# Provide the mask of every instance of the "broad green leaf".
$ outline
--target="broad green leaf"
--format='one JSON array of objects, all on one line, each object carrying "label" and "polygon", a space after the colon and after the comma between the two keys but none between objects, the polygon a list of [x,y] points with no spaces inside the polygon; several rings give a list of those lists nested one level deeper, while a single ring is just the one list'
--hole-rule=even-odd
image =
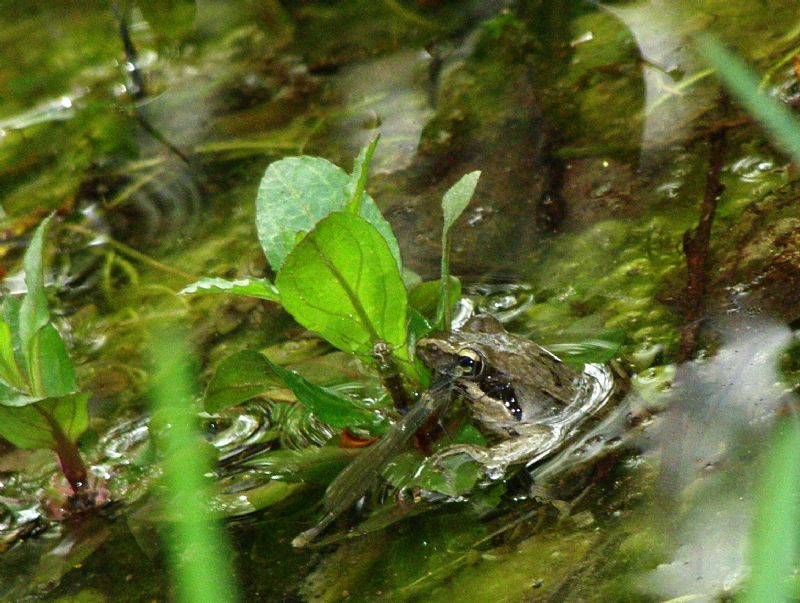
[{"label": "broad green leaf", "polygon": [[442,330],[449,330],[451,321],[450,288],[450,232],[455,222],[467,206],[473,195],[480,175],[480,171],[475,171],[464,176],[451,187],[444,195],[442,202],[442,207],[444,220],[442,234],[442,244],[441,273],[440,290],[436,318],[436,326]]},{"label": "broad green leaf", "polygon": [[0,435],[17,447],[31,449],[44,448],[57,449],[62,435],[74,443],[88,426],[88,415],[87,406],[89,393],[78,393],[65,396],[44,399],[38,403],[20,407],[0,406]]},{"label": "broad green leaf", "polygon": [[30,362],[30,377],[32,392],[38,395],[50,397],[63,396],[75,392],[78,388],[73,366],[62,339],[60,335],[53,325],[48,323],[35,334],[31,345]]},{"label": "broad green leaf", "polygon": [[[351,198],[346,189],[352,178],[348,174],[333,164],[321,158],[303,156],[283,159],[273,163],[268,167],[259,187],[256,203],[256,225],[260,242],[273,270],[278,271],[283,265],[286,258],[304,234],[312,230],[318,222],[333,212],[346,211]],[[383,217],[371,197],[364,192],[361,202],[360,216],[373,225],[385,240],[397,265],[400,266],[400,256],[398,244],[389,224]]]},{"label": "broad green leaf", "polygon": [[364,427],[373,430],[380,430],[386,423],[386,419],[365,407],[356,400],[333,391],[313,384],[297,373],[274,364],[263,358],[269,371],[282,381],[295,395],[300,402],[319,419],[330,426],[339,428],[348,427]]},{"label": "broad green leaf", "polygon": [[221,361],[207,387],[204,397],[204,407],[207,412],[215,412],[243,402],[257,396],[282,383],[280,379],[270,369],[268,361],[261,353],[249,350],[243,350],[232,355]]},{"label": "broad green leaf", "polygon": [[230,294],[253,297],[278,302],[280,301],[280,295],[274,284],[265,279],[250,278],[231,280],[213,277],[202,279],[184,287],[179,293],[180,295],[197,294]]},{"label": "broad green leaf", "polygon": [[7,386],[20,390],[26,390],[28,387],[18,365],[14,352],[12,335],[10,325],[0,317],[0,380]]},{"label": "broad green leaf", "polygon": [[386,242],[378,231],[364,219],[351,214],[334,213],[323,220],[289,255],[283,268],[277,275],[276,283],[281,293],[283,306],[300,324],[319,334],[341,350],[364,355],[370,354],[375,344],[381,341],[389,344],[400,358],[407,358],[406,341],[407,296],[398,268]]},{"label": "broad green leaf", "polygon": [[43,248],[51,218],[47,217],[37,228],[26,251],[23,261],[27,291],[20,308],[19,319],[19,329],[22,351],[27,363],[29,371],[32,360],[30,350],[36,333],[49,322],[50,317],[44,287]]},{"label": "broad green leaf", "polygon": [[370,164],[379,139],[379,134],[365,147],[361,150],[358,156],[354,162],[353,173],[346,189],[349,194],[348,211],[357,215],[361,213],[362,200],[364,192]]}]

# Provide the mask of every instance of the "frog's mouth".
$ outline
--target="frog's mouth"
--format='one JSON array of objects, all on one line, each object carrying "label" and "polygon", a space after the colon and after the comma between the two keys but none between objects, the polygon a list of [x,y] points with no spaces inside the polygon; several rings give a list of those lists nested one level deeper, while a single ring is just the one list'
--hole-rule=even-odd
[{"label": "frog's mouth", "polygon": [[480,374],[474,377],[463,375],[456,382],[465,398],[474,402],[479,401],[483,404],[489,404],[502,405],[513,419],[522,421],[522,409],[518,402],[512,381],[508,375],[485,365]]}]

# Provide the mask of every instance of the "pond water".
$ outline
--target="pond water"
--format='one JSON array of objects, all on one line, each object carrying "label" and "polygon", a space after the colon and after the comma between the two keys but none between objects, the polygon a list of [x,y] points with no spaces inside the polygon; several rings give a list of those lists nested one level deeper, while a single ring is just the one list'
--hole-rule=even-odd
[{"label": "pond water", "polygon": [[[458,321],[477,310],[492,312],[513,332],[573,358],[610,348],[619,382],[630,382],[611,414],[574,433],[562,454],[494,477],[475,474],[469,487],[412,488],[402,472],[422,457],[414,448],[397,457],[383,486],[330,530],[320,546],[296,550],[290,541],[319,520],[324,486],[350,458],[348,449],[298,478],[287,467],[340,434],[296,405],[286,389],[202,418],[205,436],[219,452],[217,511],[226,518],[237,582],[246,601],[715,601],[736,598],[747,575],[748,537],[758,499],[758,473],[776,415],[791,410],[800,378],[794,322],[800,315],[800,218],[796,169],[744,111],[721,96],[713,73],[693,50],[692,33],[713,30],[762,74],[762,87],[792,107],[798,105],[800,33],[796,4],[788,0],[699,0],[690,9],[665,0],[623,2],[419,0],[131,2],[124,23],[131,46],[126,56],[120,26],[121,2],[87,1],[81,4],[36,1],[0,5],[0,191],[4,285],[11,294],[24,291],[20,259],[35,226],[52,211],[61,224],[51,232],[50,303],[90,399],[90,427],[79,443],[94,475],[105,482],[113,503],[99,516],[57,523],[47,508],[60,487],[52,453],[0,447],[0,596],[9,601],[161,601],[173,596],[158,534],[169,520],[148,495],[161,471],[148,431],[152,324],[174,317],[188,325],[203,387],[224,358],[242,349],[260,350],[315,382],[384,405],[386,397],[368,370],[296,325],[275,303],[238,297],[176,295],[202,276],[271,276],[254,228],[256,189],[269,163],[302,153],[324,157],[349,171],[359,149],[380,133],[367,188],[396,232],[406,268],[427,280],[439,277],[442,193],[465,172],[482,170],[476,196],[454,229],[451,269],[466,284]],[[688,291],[684,233],[696,226],[715,162],[722,180],[708,250],[702,330],[686,352],[696,292]]]}]

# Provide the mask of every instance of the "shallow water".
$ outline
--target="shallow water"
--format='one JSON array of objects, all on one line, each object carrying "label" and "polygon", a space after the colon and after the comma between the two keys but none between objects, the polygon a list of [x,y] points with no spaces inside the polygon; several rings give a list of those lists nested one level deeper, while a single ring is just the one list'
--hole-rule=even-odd
[{"label": "shallow water", "polygon": [[[171,595],[157,534],[168,519],[154,510],[148,493],[160,470],[148,437],[148,324],[168,315],[189,323],[204,385],[221,359],[241,349],[260,349],[320,384],[356,393],[382,409],[387,399],[363,367],[302,332],[273,303],[174,294],[199,276],[262,276],[267,268],[253,228],[255,187],[270,161],[302,153],[323,156],[349,170],[352,157],[376,132],[382,134],[368,188],[397,232],[406,265],[425,278],[438,276],[441,193],[458,177],[476,168],[484,172],[476,197],[457,226],[452,268],[470,286],[455,319],[462,322],[475,307],[497,314],[511,330],[566,353],[594,342],[620,341],[616,362],[631,378],[631,392],[618,412],[574,437],[574,445],[552,460],[494,480],[478,477],[472,491],[401,488],[421,454],[409,449],[388,469],[388,484],[330,533],[341,535],[352,525],[368,534],[306,551],[292,550],[291,539],[317,521],[323,485],[355,454],[345,451],[315,461],[318,473],[301,482],[282,482],[290,462],[308,468],[308,452],[335,434],[277,390],[270,398],[202,419],[207,439],[221,451],[219,504],[234,542],[233,560],[244,600],[464,600],[520,601],[715,600],[736,594],[744,577],[759,463],[776,413],[794,402],[799,363],[791,326],[800,313],[796,171],[742,111],[718,104],[715,80],[685,40],[693,26],[715,30],[765,75],[763,86],[790,103],[800,90],[789,60],[800,42],[794,2],[745,0],[698,2],[691,18],[675,13],[671,2],[438,2],[239,3],[197,1],[189,17],[134,11],[130,28],[147,90],[133,108],[131,74],[112,12],[106,2],[88,2],[81,10],[42,1],[0,8],[0,35],[6,60],[0,70],[0,187],[3,269],[7,289],[21,291],[20,257],[35,224],[53,209],[65,223],[53,236],[53,306],[91,400],[92,423],[81,450],[118,503],[92,522],[55,524],[44,518],[56,471],[48,453],[0,450],[0,594],[7,600],[164,600]],[[686,297],[682,233],[695,225],[705,185],[709,129],[728,124],[719,202],[709,258],[707,320],[694,360],[675,365]]]}]

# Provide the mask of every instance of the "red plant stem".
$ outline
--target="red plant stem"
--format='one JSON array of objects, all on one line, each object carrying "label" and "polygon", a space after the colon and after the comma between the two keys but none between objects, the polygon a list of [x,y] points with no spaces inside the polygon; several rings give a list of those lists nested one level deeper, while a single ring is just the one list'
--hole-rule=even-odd
[{"label": "red plant stem", "polygon": [[53,436],[55,445],[53,449],[57,456],[61,470],[71,487],[75,496],[88,491],[88,472],[79,452],[77,445],[70,440],[52,416],[44,409],[36,408],[47,422]]}]

